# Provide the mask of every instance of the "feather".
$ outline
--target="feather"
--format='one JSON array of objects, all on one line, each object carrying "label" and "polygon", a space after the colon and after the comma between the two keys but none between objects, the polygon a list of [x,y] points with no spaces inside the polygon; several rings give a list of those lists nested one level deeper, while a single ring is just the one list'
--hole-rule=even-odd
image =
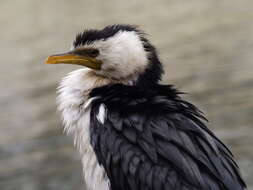
[{"label": "feather", "polygon": [[102,87],[91,93],[91,97],[101,97],[92,101],[92,110],[99,110],[99,105],[104,104],[107,109],[107,119],[102,124],[94,118],[97,114],[91,114],[91,141],[95,152],[107,172],[111,185],[111,190],[160,190],[164,189],[183,190],[196,190],[200,189],[213,190],[242,190],[246,187],[241,177],[237,166],[230,151],[227,148],[204,124],[202,114],[196,107],[180,98],[176,90],[168,86],[162,86],[160,85],[147,89],[122,85],[119,84]]}]

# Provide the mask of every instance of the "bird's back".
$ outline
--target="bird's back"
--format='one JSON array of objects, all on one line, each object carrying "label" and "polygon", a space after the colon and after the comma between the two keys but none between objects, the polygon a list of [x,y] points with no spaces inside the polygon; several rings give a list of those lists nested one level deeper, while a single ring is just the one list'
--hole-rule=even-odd
[{"label": "bird's back", "polygon": [[[119,84],[117,85],[110,85],[99,88],[93,90],[90,95],[97,98],[92,104],[91,115],[91,123],[90,127],[91,143],[99,162],[104,167],[110,181],[111,189],[132,190],[145,190],[149,189],[160,190],[162,189],[185,190],[205,189],[210,190],[241,190],[245,188],[245,184],[241,178],[238,168],[231,153],[223,143],[207,128],[202,120],[205,119],[199,110],[191,104],[183,100],[179,96],[179,92],[171,86],[166,86],[158,85],[147,88],[139,88]],[[101,122],[101,106],[103,109],[103,117]]]}]

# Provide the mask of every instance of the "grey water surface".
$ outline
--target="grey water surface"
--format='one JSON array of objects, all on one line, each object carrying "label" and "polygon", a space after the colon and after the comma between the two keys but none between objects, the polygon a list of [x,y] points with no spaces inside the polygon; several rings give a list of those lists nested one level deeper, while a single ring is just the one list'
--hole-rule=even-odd
[{"label": "grey water surface", "polygon": [[101,1],[95,0],[78,0],[74,1],[60,0],[1,0],[0,5],[0,109],[0,190],[53,190],[57,189],[66,190],[83,190],[82,171],[79,157],[73,147],[71,138],[62,134],[60,116],[56,111],[55,100],[57,83],[65,74],[81,67],[62,65],[46,65],[42,63],[48,55],[68,50],[73,39],[76,34],[86,28],[100,28],[108,24],[119,23],[139,24],[148,34],[151,40],[157,48],[166,71],[163,82],[175,84],[180,90],[190,93],[183,97],[191,101],[204,111],[210,121],[208,125],[232,150],[241,169],[242,173],[250,188],[253,189],[253,57],[253,0],[141,0],[137,1],[133,0],[124,1],[112,0]]}]

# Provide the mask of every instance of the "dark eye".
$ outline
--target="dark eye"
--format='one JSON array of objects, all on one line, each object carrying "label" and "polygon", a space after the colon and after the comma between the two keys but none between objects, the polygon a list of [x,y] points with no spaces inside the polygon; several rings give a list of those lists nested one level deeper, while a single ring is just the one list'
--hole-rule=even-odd
[{"label": "dark eye", "polygon": [[91,49],[93,50],[90,50],[90,55],[93,57],[95,57],[99,55],[99,50],[95,49]]}]

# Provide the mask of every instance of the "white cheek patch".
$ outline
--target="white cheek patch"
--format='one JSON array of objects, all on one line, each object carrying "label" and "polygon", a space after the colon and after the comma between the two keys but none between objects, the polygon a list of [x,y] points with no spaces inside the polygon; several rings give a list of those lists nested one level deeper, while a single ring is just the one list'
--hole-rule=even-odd
[{"label": "white cheek patch", "polygon": [[95,41],[91,44],[84,46],[87,47],[91,47],[99,49],[100,53],[97,58],[103,62],[101,70],[96,73],[101,74],[107,76],[111,78],[120,79],[129,79],[129,77],[136,79],[139,74],[145,70],[148,64],[148,57],[147,53],[144,48],[143,43],[140,39],[140,36],[134,31],[119,31],[118,33],[104,41],[105,40],[101,40]]},{"label": "white cheek patch", "polygon": [[113,76],[111,77],[120,78],[124,78],[126,77],[135,75],[140,73],[143,72],[146,67],[148,62],[146,52],[144,49],[143,45],[139,37],[134,31],[129,32],[123,31],[125,32],[120,32],[114,36],[105,41],[107,45],[106,53],[102,57],[105,61],[104,68],[107,73],[109,69],[109,73]]}]

